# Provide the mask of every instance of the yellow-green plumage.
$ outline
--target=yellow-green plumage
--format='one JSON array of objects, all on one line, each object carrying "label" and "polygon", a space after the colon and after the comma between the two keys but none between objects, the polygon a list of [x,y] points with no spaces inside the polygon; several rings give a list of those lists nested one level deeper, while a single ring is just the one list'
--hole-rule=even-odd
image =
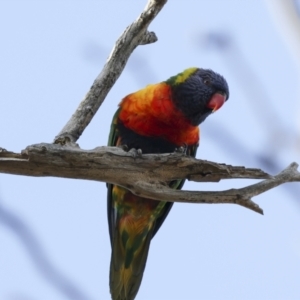
[{"label": "yellow-green plumage", "polygon": [[155,221],[160,214],[165,204],[165,203],[142,198],[134,195],[122,187],[114,186],[112,190],[112,197],[115,207],[117,213],[116,220],[117,227],[114,233],[113,242],[112,259],[110,269],[110,282],[112,298],[117,300],[134,299],[140,285],[148,253],[149,246],[153,233],[154,225]]}]

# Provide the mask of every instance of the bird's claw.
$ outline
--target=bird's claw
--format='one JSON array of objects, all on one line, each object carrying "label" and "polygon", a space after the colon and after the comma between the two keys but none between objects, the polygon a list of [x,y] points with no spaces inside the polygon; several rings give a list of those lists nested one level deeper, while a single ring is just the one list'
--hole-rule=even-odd
[{"label": "bird's claw", "polygon": [[175,148],[174,152],[177,153],[181,154],[186,155],[187,151],[187,144],[184,144],[184,145],[177,148]]},{"label": "bird's claw", "polygon": [[142,155],[142,150],[139,148],[140,149],[132,148],[127,152],[131,153],[134,158],[139,157],[143,156]]},{"label": "bird's claw", "polygon": [[133,155],[131,156],[135,157],[133,158],[140,157],[142,156],[142,149],[138,148],[139,149],[133,148],[129,149],[129,147],[126,144],[118,146],[124,151],[129,153]]}]

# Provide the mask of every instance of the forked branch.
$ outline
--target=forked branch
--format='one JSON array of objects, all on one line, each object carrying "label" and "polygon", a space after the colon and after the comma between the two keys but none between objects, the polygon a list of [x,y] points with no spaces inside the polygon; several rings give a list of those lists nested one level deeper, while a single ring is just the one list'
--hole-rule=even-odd
[{"label": "forked branch", "polygon": [[[27,147],[21,154],[5,151],[0,151],[0,173],[34,176],[51,176],[68,178],[92,180],[113,183],[125,187],[135,194],[156,200],[192,203],[229,203],[238,204],[259,213],[263,213],[262,209],[250,199],[253,197],[286,182],[300,181],[300,174],[297,170],[298,165],[294,163],[274,177],[258,169],[249,169],[242,167],[235,167],[197,159],[176,153],[168,154],[152,154],[135,157],[119,148],[115,147],[99,147],[93,150],[83,150],[78,147],[71,147],[52,144],[38,144]],[[218,181],[222,179],[231,179],[234,178],[266,179],[260,182],[241,189],[232,189],[218,192],[204,191],[180,191],[169,188],[167,183],[173,180],[184,179],[199,181]]]}]

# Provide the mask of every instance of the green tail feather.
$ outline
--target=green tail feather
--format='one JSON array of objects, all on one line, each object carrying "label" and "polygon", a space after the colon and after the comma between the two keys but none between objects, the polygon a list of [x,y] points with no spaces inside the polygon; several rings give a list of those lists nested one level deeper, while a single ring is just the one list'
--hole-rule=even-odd
[{"label": "green tail feather", "polygon": [[140,235],[135,237],[134,241],[129,247],[128,242],[129,236],[125,234],[120,234],[118,230],[115,231],[112,252],[110,268],[110,291],[113,300],[133,300],[135,297],[140,287],[146,263],[151,240],[153,233],[153,226],[150,231],[146,230]]}]

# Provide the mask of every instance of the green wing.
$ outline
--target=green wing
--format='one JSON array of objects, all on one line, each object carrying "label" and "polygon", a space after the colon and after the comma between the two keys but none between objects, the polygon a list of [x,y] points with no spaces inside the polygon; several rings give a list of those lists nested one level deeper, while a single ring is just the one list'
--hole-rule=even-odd
[{"label": "green wing", "polygon": [[[109,228],[110,239],[112,244],[113,240],[115,221],[116,223],[116,215],[113,206],[112,195],[112,191],[113,185],[109,183],[107,183],[107,190],[108,188],[107,195],[107,212]],[[118,136],[116,128],[117,124],[117,120],[120,112],[120,108],[119,108],[114,115],[112,120],[110,132],[108,142],[108,146],[116,146],[117,140],[118,140]]]},{"label": "green wing", "polygon": [[[154,229],[153,232],[153,238],[163,223],[172,207],[174,203],[172,202],[167,202],[162,212],[160,217],[158,217],[155,223]],[[175,180],[177,181],[173,181],[169,184],[171,188],[177,189],[181,189],[183,186],[185,182],[185,180]],[[195,158],[198,147],[198,143],[197,145],[189,146],[186,154]]]},{"label": "green wing", "polygon": [[111,125],[110,132],[108,140],[108,146],[116,146],[117,140],[118,138],[116,128],[117,124],[117,120],[120,112],[120,108],[119,108],[114,115],[112,121]]}]

